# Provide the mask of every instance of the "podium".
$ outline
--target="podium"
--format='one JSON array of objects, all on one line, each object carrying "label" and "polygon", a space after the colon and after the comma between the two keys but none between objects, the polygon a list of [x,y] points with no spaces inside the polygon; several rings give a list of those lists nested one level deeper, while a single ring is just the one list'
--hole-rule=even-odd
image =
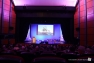
[{"label": "podium", "polygon": [[32,43],[36,44],[34,43],[36,43],[36,38],[34,36],[32,39]]}]

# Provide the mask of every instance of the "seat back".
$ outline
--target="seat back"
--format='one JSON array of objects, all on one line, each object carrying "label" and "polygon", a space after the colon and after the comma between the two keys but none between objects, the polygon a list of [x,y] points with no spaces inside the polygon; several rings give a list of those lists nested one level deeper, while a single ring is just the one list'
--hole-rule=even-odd
[{"label": "seat back", "polygon": [[24,63],[24,62],[23,58],[19,57],[19,56],[7,55],[0,55],[0,63]]},{"label": "seat back", "polygon": [[75,54],[62,54],[61,57],[66,59],[68,62],[69,63],[73,63],[75,61],[70,61],[77,58],[77,55]]},{"label": "seat back", "polygon": [[41,53],[40,56],[56,56],[56,54],[54,53]]},{"label": "seat back", "polygon": [[50,62],[57,63],[66,63],[66,60],[62,58],[54,57],[37,57],[39,58],[35,58],[33,61],[33,63],[52,63]]},{"label": "seat back", "polygon": [[94,63],[94,59],[93,61],[94,57],[94,54],[86,54],[82,55],[79,55],[77,59],[79,60],[74,63]]},{"label": "seat back", "polygon": [[30,63],[32,59],[33,60],[35,58],[35,54],[34,53],[26,52],[21,52],[20,56],[24,59],[26,63]]}]

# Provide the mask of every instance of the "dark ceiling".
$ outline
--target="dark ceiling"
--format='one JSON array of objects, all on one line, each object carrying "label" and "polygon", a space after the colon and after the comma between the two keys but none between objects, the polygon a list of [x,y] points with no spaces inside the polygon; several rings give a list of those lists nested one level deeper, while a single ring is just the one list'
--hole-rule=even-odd
[{"label": "dark ceiling", "polygon": [[71,18],[73,15],[75,11],[75,7],[63,7],[61,6],[59,7],[55,6],[57,7],[53,6],[45,6],[47,7],[43,6],[39,7],[41,6],[16,6],[15,9],[16,13],[18,17],[56,17],[67,18]]}]

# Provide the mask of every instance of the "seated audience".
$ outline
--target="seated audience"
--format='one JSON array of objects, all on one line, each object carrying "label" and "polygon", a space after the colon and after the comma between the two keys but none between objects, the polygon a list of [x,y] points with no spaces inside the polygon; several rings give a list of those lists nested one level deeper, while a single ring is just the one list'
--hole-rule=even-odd
[{"label": "seated audience", "polygon": [[94,53],[94,44],[91,48],[92,52],[93,55]]},{"label": "seated audience", "polygon": [[75,47],[71,46],[69,50],[70,55],[71,54],[74,54],[75,52]]},{"label": "seated audience", "polygon": [[92,54],[92,50],[89,48],[87,48],[85,54]]},{"label": "seated audience", "polygon": [[85,47],[83,46],[79,46],[78,49],[78,54],[83,55],[81,54],[85,54]]}]

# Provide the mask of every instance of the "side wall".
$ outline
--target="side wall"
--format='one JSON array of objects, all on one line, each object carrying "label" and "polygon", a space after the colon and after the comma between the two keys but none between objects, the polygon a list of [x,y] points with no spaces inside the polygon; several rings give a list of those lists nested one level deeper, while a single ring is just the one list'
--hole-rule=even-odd
[{"label": "side wall", "polygon": [[[16,15],[14,10],[14,6],[11,2],[10,4],[10,0],[0,0],[0,32],[1,30],[0,34],[6,35],[10,34],[15,35],[15,27],[16,19]],[[2,41],[2,43],[6,44],[10,41],[9,40],[7,37],[6,39],[2,39],[1,43]],[[15,38],[11,38],[10,40],[11,44],[13,42],[14,43],[15,42]],[[13,30],[11,31],[9,31],[9,27],[13,27]]]},{"label": "side wall", "polygon": [[[80,39],[80,45],[86,45],[90,46],[94,44],[94,3],[93,5],[94,0],[79,0],[79,4],[77,5],[75,14],[74,15],[74,37],[79,37]],[[78,33],[76,30],[77,27],[81,28],[80,29],[80,30]]]}]

